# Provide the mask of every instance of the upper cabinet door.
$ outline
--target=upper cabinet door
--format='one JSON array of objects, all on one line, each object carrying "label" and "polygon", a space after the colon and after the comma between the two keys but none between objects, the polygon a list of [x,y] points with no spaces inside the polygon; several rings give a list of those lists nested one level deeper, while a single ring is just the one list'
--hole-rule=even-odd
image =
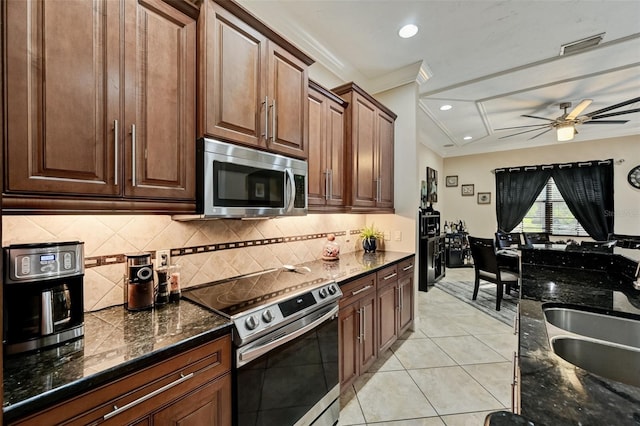
[{"label": "upper cabinet door", "polygon": [[377,207],[384,208],[394,208],[394,126],[395,122],[394,119],[383,111],[379,111],[377,123],[378,129],[377,131],[379,147],[376,151],[379,157],[376,163],[378,167],[378,186]]},{"label": "upper cabinet door", "polygon": [[83,0],[51,1],[21,0],[9,0],[5,3],[6,13],[6,136],[7,192],[112,195],[120,193],[121,181],[116,159],[122,123],[119,116],[119,97],[121,82],[119,72],[120,20],[122,3],[106,0],[87,1]]},{"label": "upper cabinet door", "polygon": [[195,171],[196,34],[196,20],[180,12],[159,0],[145,0],[136,2],[128,2],[126,68],[126,115],[124,133],[125,149],[125,196],[195,200]]},{"label": "upper cabinet door", "polygon": [[200,74],[201,94],[198,126],[198,136],[216,137],[258,147],[266,147],[265,130],[269,126],[268,105],[265,69],[267,51],[266,38],[250,26],[220,6],[209,0],[203,3],[201,11],[202,24],[199,31],[199,47],[201,54]]},{"label": "upper cabinet door", "polygon": [[198,34],[199,55],[202,59],[199,68],[200,94],[198,120],[198,137],[208,136],[300,158],[308,158],[307,104],[308,86],[308,67],[313,61],[236,3],[222,0],[207,0],[202,4]]},{"label": "upper cabinet door", "polygon": [[267,147],[272,151],[303,158],[308,158],[308,130],[307,126],[308,106],[307,98],[308,94],[308,78],[307,65],[273,43],[269,43],[269,62],[268,66],[269,74],[269,115]]},{"label": "upper cabinet door", "polygon": [[352,194],[352,202],[354,207],[375,207],[377,198],[378,180],[378,168],[376,162],[378,157],[375,151],[378,145],[376,141],[377,135],[377,128],[376,124],[377,110],[373,105],[364,98],[354,94],[351,106],[353,108],[351,141],[353,153]]}]

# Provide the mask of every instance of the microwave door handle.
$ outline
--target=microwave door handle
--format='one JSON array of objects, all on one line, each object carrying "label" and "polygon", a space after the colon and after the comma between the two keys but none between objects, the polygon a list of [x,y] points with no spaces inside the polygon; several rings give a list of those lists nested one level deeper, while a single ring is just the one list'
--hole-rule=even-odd
[{"label": "microwave door handle", "polygon": [[[294,206],[296,192],[295,187],[294,175],[290,167],[285,169],[287,179],[290,183],[289,187],[288,200],[286,210],[287,214],[292,211]],[[285,191],[287,186],[285,182]]]}]

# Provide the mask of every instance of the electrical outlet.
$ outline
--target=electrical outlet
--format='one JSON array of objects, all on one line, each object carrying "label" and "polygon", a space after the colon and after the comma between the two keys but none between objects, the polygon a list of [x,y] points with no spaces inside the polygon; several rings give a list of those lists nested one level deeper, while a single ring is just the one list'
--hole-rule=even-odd
[{"label": "electrical outlet", "polygon": [[161,267],[165,267],[170,265],[170,251],[171,250],[168,249],[164,250],[157,250],[156,253],[156,268]]},{"label": "electrical outlet", "polygon": [[394,235],[395,241],[402,241],[402,231],[400,231],[396,230],[395,232],[394,230]]},{"label": "electrical outlet", "polygon": [[390,231],[384,231],[384,239],[385,241],[389,241],[391,240],[391,236]]}]

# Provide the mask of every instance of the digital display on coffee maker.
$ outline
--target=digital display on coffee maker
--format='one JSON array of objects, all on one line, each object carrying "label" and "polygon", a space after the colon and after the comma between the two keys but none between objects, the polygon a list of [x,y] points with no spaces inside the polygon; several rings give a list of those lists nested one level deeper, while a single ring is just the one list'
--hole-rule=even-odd
[{"label": "digital display on coffee maker", "polygon": [[45,254],[40,256],[40,262],[48,262],[55,261],[56,257],[55,254]]}]

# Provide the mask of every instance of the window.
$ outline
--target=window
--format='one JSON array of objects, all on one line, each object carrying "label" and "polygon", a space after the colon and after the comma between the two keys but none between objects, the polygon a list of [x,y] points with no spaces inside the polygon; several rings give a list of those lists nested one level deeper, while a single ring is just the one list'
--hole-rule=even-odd
[{"label": "window", "polygon": [[570,236],[588,236],[588,234],[573,215],[563,199],[552,178],[551,177],[538,196],[536,200],[521,222],[512,232],[547,232],[553,235]]}]

